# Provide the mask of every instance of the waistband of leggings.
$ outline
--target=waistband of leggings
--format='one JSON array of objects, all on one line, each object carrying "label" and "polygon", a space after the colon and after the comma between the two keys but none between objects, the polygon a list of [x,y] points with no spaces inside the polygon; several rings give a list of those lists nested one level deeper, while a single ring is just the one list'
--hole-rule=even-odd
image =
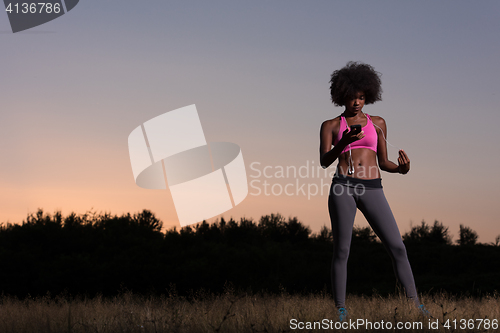
[{"label": "waistband of leggings", "polygon": [[341,174],[335,174],[332,180],[334,184],[335,183],[345,185],[351,187],[355,187],[356,185],[360,185],[364,186],[368,188],[382,188],[381,178],[371,179],[361,179],[343,175]]}]

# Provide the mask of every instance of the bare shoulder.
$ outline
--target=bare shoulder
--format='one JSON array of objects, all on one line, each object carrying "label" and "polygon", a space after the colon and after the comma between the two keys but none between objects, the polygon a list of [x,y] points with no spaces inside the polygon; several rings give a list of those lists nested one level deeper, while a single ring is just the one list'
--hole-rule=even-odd
[{"label": "bare shoulder", "polygon": [[[380,116],[370,116],[373,123],[379,127],[386,129],[386,123],[384,119]],[[378,132],[378,129],[377,130]]]},{"label": "bare shoulder", "polygon": [[[337,117],[329,120],[324,121],[322,124],[320,132],[321,136],[327,135],[328,136],[332,135],[331,136],[332,138],[338,137],[337,136],[340,128],[340,116]],[[332,139],[332,145],[334,141],[334,140],[335,139]]]},{"label": "bare shoulder", "polygon": [[372,120],[375,124],[379,125],[379,126],[383,124],[384,126],[385,124],[385,119],[380,116],[370,116]]},{"label": "bare shoulder", "polygon": [[335,129],[339,127],[340,121],[340,116],[336,116],[338,117],[328,120],[326,120],[322,123],[321,128],[325,130],[329,130],[333,131]]}]

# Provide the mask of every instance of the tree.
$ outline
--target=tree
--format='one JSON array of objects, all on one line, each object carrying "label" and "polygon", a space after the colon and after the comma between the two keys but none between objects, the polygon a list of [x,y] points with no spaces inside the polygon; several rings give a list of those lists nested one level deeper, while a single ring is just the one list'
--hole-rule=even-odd
[{"label": "tree", "polygon": [[354,226],[353,228],[352,237],[353,241],[357,241],[361,242],[368,243],[376,242],[377,237],[373,231],[370,227],[366,227]]},{"label": "tree", "polygon": [[327,226],[323,225],[318,234],[313,235],[313,239],[314,238],[317,240],[325,242],[331,242],[333,238],[333,235],[331,229],[326,227]]},{"label": "tree", "polygon": [[407,242],[420,243],[431,243],[435,244],[452,245],[451,237],[448,232],[449,228],[442,226],[444,225],[436,220],[432,227],[426,224],[425,221],[422,221],[421,225],[412,227],[411,231],[403,235],[403,240]]},{"label": "tree", "polygon": [[459,238],[456,242],[461,246],[475,245],[477,241],[478,237],[477,233],[470,228],[460,224]]},{"label": "tree", "polygon": [[495,242],[494,243],[490,243],[491,245],[496,246],[500,246],[500,235],[499,235],[495,238]]}]

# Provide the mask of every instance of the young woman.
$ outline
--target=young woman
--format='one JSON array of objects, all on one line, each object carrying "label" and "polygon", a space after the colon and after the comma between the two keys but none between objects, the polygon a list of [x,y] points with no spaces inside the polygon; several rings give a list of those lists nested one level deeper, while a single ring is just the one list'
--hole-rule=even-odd
[{"label": "young woman", "polygon": [[354,220],[357,208],[362,212],[372,228],[389,252],[397,279],[403,287],[408,298],[412,299],[424,314],[428,313],[419,302],[412,272],[396,221],[384,195],[381,182],[380,170],[392,173],[407,174],[410,169],[410,160],[403,150],[399,150],[398,165],[388,160],[386,143],[387,131],[384,119],[378,116],[371,116],[363,112],[364,104],[372,104],[381,99],[381,86],[380,75],[372,66],[362,63],[350,62],[344,67],[331,75],[331,100],[337,106],[345,106],[344,112],[336,118],[323,122],[320,133],[320,161],[323,168],[330,166],[338,158],[337,170],[333,179],[328,202],[334,245],[334,251],[331,272],[333,293],[340,320],[344,320],[347,315],[345,303],[347,272],[347,264]]}]

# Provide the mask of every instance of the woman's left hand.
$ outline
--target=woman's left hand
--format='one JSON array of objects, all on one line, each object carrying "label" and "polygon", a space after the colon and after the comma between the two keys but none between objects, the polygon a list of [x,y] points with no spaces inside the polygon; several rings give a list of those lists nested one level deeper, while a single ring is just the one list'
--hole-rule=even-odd
[{"label": "woman's left hand", "polygon": [[410,169],[410,161],[408,157],[404,151],[400,149],[399,154],[398,161],[399,165],[398,167],[399,173],[404,174],[408,173]]}]

